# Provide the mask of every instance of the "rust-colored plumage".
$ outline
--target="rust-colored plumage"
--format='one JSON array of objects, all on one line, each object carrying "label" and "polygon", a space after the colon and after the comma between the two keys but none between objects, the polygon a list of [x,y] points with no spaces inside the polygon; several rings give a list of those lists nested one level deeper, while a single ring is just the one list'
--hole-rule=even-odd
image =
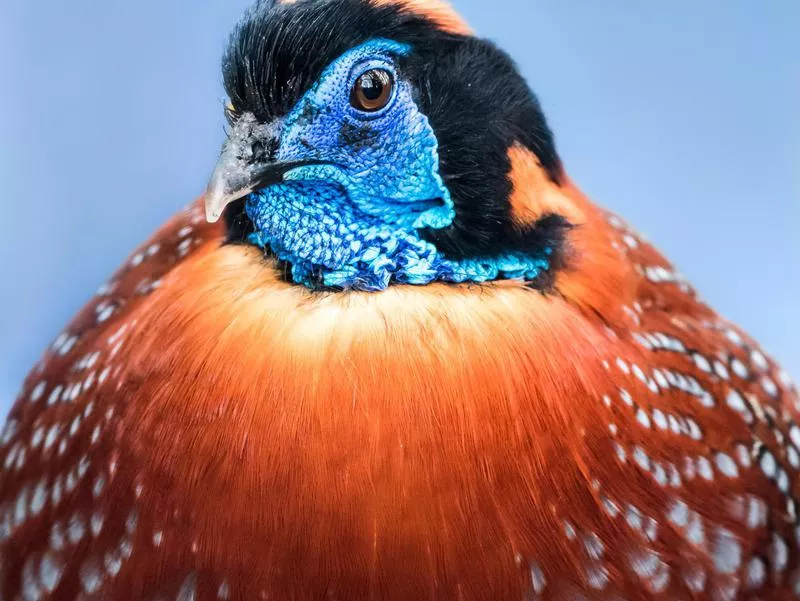
[{"label": "rust-colored plumage", "polygon": [[204,223],[201,201],[184,210],[139,248],[58,338],[27,379],[0,438],[0,592],[5,599],[240,599],[439,600],[786,599],[800,594],[800,562],[796,499],[800,456],[797,389],[748,336],[710,310],[666,260],[622,221],[591,204],[569,180],[557,185],[545,176],[536,157],[524,148],[511,148],[512,213],[521,226],[553,213],[569,218],[568,253],[547,294],[513,281],[466,285],[393,286],[376,294],[313,292],[283,280],[275,262],[253,246],[225,244],[225,225]]}]

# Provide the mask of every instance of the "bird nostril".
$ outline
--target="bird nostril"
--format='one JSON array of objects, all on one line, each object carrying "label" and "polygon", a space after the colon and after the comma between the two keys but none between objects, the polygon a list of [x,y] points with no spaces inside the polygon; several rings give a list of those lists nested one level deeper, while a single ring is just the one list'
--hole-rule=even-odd
[{"label": "bird nostril", "polygon": [[278,138],[270,138],[266,145],[267,159],[271,161],[275,159],[278,151],[279,143]]},{"label": "bird nostril", "polygon": [[257,140],[252,143],[251,148],[251,160],[256,163],[265,163],[272,162],[275,158],[277,154],[279,144],[277,139],[273,138],[270,138],[265,140]]},{"label": "bird nostril", "polygon": [[266,149],[264,144],[260,140],[256,140],[251,146],[251,154],[253,162],[260,163],[265,162],[266,156]]}]

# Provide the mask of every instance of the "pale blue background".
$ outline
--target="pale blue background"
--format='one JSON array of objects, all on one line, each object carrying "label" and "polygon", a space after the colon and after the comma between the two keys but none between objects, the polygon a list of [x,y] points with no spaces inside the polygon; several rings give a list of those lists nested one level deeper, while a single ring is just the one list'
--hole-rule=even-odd
[{"label": "pale blue background", "polygon": [[[456,4],[482,34],[498,41],[515,56],[545,106],[568,170],[592,197],[625,215],[666,252],[720,311],[748,329],[796,375],[800,374],[800,268],[800,169],[800,2],[793,0],[635,2],[615,0],[456,0]],[[130,250],[173,212],[202,191],[223,135],[219,58],[228,30],[246,3],[240,0],[106,0],[0,0],[0,220],[0,414],[6,411],[24,375],[46,345]]]}]

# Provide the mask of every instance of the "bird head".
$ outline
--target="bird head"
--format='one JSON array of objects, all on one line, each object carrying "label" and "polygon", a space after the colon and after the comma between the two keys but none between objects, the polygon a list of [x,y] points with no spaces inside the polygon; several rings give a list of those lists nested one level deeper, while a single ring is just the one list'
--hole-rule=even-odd
[{"label": "bird head", "polygon": [[449,6],[436,0],[300,0],[293,2],[261,1],[249,10],[233,32],[222,63],[230,131],[205,196],[207,218],[213,222],[225,214],[230,238],[257,245],[290,266],[291,281],[313,288],[378,291],[392,284],[426,284],[436,281],[460,283],[512,279],[539,282],[559,262],[570,216],[563,212],[520,207],[520,186],[558,187],[563,177],[552,137],[537,100],[510,58],[490,42],[475,37]]}]

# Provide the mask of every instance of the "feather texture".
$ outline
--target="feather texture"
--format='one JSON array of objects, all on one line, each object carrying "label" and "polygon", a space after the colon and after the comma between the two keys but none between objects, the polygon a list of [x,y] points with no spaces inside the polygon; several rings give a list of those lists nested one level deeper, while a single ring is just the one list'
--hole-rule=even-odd
[{"label": "feather texture", "polygon": [[[0,439],[0,526],[3,598],[210,599],[577,599],[782,599],[800,587],[795,495],[800,456],[796,388],[751,339],[707,308],[670,264],[621,220],[594,207],[570,184],[552,201],[585,218],[569,235],[572,254],[547,295],[515,282],[457,286],[393,287],[382,293],[317,294],[286,283],[256,248],[224,244],[224,227],[202,223],[200,204],[186,209],[141,247],[68,327],[29,376]],[[548,210],[540,198],[531,210]]]},{"label": "feather texture", "polygon": [[[476,38],[446,3],[432,0],[340,0],[301,6],[310,22],[269,23],[258,10],[276,8],[273,1],[259,3],[234,36],[224,65],[234,117],[249,101],[266,121],[297,101],[299,74],[309,81],[352,41],[374,37],[371,27],[412,36],[440,147],[448,186],[455,189],[461,230],[433,240],[444,251],[469,256],[524,243],[557,247],[545,279],[467,284],[395,285],[380,293],[314,291],[287,283],[282,264],[241,241],[253,228],[240,211],[226,215],[229,227],[204,223],[201,199],[175,217],[134,253],[56,340],[28,377],[0,435],[0,599],[208,600],[212,599],[561,601],[790,599],[800,597],[800,527],[797,516],[800,439],[798,391],[786,374],[752,339],[707,307],[673,266],[624,222],[588,201],[563,172],[538,104],[505,55]],[[434,60],[437,42],[460,50]],[[480,73],[491,85],[474,85],[464,73]],[[307,58],[304,72],[292,74],[296,55]]]}]

